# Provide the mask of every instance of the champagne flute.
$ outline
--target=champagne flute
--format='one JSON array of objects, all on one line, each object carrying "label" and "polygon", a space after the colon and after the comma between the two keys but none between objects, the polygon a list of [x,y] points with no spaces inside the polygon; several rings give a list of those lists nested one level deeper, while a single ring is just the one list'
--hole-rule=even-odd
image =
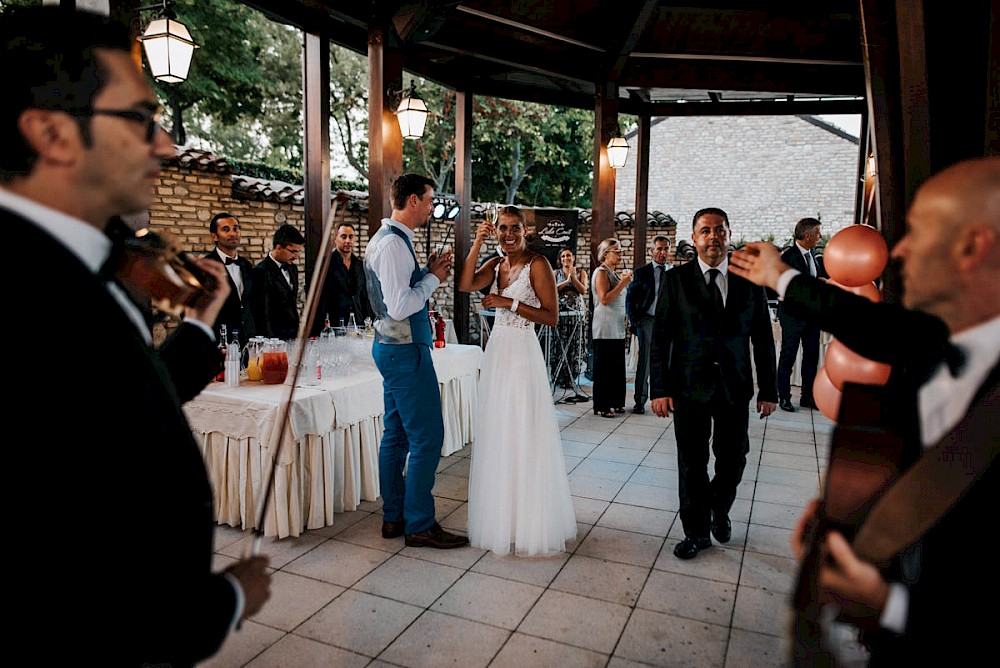
[{"label": "champagne flute", "polygon": [[[495,203],[491,203],[486,206],[485,215],[486,221],[491,225],[491,234],[496,237],[496,225],[499,214],[499,205]],[[504,254],[499,243],[499,239],[497,239],[497,244],[496,251],[498,255],[503,256]]]}]

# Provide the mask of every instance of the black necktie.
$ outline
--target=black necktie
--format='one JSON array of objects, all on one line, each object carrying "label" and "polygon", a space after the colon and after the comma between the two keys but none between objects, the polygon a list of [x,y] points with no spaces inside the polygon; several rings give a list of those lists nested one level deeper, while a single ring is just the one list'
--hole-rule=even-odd
[{"label": "black necktie", "polygon": [[724,310],[724,303],[720,287],[717,282],[717,279],[721,272],[717,269],[712,268],[708,270],[710,281],[708,286],[716,313],[716,314],[721,316]]}]

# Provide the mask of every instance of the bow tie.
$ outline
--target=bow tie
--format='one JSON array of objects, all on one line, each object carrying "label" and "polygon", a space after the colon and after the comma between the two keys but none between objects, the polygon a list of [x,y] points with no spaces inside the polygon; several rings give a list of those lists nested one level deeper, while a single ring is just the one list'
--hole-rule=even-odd
[{"label": "bow tie", "polygon": [[226,257],[224,261],[226,266],[234,264],[237,264],[237,260],[233,258],[227,257]]},{"label": "bow tie", "polygon": [[296,266],[292,263],[284,263],[281,265],[282,269],[288,270],[289,272],[294,271],[295,267]]},{"label": "bow tie", "polygon": [[950,343],[946,343],[943,353],[943,363],[946,364],[953,378],[957,378],[961,373],[965,365],[966,359],[965,353],[960,347]]}]

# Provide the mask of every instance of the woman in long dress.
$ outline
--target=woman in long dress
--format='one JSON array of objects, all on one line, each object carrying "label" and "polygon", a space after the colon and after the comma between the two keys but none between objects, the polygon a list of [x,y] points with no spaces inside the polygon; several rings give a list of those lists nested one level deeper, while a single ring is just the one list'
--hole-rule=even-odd
[{"label": "woman in long dress", "polygon": [[[558,326],[560,340],[566,345],[565,361],[560,353],[551,355],[550,364],[551,372],[558,387],[566,389],[577,388],[576,381],[582,371],[583,361],[586,351],[586,337],[578,330],[585,313],[584,296],[588,289],[588,278],[585,270],[575,267],[575,256],[571,248],[564,248],[559,255],[560,265],[554,271],[559,307],[561,315]],[[574,402],[590,400],[584,395],[578,394],[565,401]],[[566,316],[567,312],[575,314]]]},{"label": "woman in long dress", "polygon": [[[461,274],[459,289],[471,293],[493,282],[493,286],[482,302],[484,308],[496,308],[496,318],[481,362],[475,442],[473,446],[468,500],[468,534],[471,544],[501,555],[540,556],[564,552],[566,541],[576,538],[577,526],[545,362],[535,331],[535,323],[554,327],[559,319],[554,275],[545,257],[527,250],[524,238],[525,218],[516,206],[501,207],[495,227],[486,221],[480,225]],[[495,233],[502,256],[488,260],[477,270],[475,266],[483,243]]]},{"label": "woman in long dress", "polygon": [[617,239],[610,238],[602,241],[598,248],[598,259],[600,263],[593,272],[592,283],[594,309],[592,323],[593,353],[593,390],[594,414],[611,419],[625,412],[626,384],[625,343],[625,291],[632,279],[631,271],[623,270],[620,275],[616,271],[621,259],[622,249]]}]

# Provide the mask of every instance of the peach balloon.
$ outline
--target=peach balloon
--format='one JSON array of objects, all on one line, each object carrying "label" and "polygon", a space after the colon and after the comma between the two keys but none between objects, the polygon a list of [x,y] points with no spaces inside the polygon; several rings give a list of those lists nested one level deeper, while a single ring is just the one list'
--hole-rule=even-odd
[{"label": "peach balloon", "polygon": [[845,286],[854,287],[862,286],[877,279],[888,264],[889,253],[887,243],[881,234],[873,228],[866,225],[853,224],[837,232],[827,243],[823,253],[824,266],[831,279]]},{"label": "peach balloon", "polygon": [[842,391],[845,382],[851,382],[870,385],[884,385],[888,379],[891,371],[891,366],[862,357],[834,338],[827,348],[825,356],[825,368],[830,381],[838,390]]},{"label": "peach balloon", "polygon": [[869,282],[862,285],[854,287],[843,285],[832,279],[828,279],[827,283],[835,286],[852,293],[865,297],[873,302],[882,302],[882,297],[880,292],[873,282]]},{"label": "peach balloon", "polygon": [[842,396],[841,390],[834,386],[830,380],[825,366],[819,368],[813,385],[813,399],[821,413],[831,420],[837,421],[839,414],[839,409]]}]

